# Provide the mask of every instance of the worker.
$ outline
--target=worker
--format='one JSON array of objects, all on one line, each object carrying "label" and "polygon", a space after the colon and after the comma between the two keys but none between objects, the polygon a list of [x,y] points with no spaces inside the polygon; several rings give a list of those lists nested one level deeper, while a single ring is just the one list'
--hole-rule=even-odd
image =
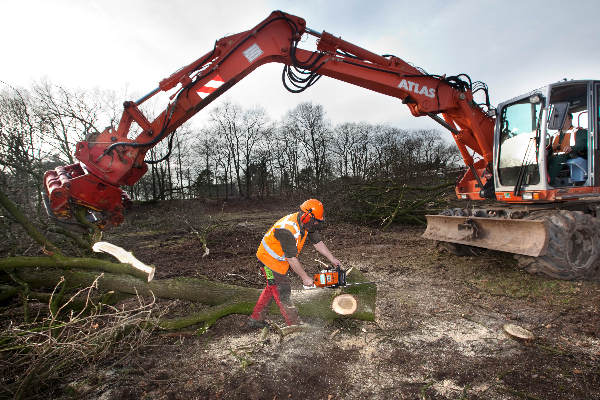
[{"label": "worker", "polygon": [[318,252],[328,259],[331,264],[337,267],[341,264],[339,260],[335,258],[321,239],[318,231],[324,219],[324,206],[318,199],[309,199],[302,203],[299,211],[288,215],[277,221],[265,234],[256,253],[257,257],[262,264],[261,269],[266,279],[267,283],[259,298],[249,319],[248,325],[254,328],[266,326],[264,319],[272,300],[275,300],[288,326],[301,324],[297,311],[291,299],[291,287],[290,280],[287,274],[289,267],[300,277],[305,287],[313,286],[313,280],[305,271],[298,258],[307,237]]},{"label": "worker", "polygon": [[570,159],[578,157],[587,158],[587,129],[575,128],[572,125],[572,113],[567,113],[562,127],[553,138],[549,147],[548,170],[549,179],[551,185],[557,185],[555,179],[560,171],[564,163]]}]

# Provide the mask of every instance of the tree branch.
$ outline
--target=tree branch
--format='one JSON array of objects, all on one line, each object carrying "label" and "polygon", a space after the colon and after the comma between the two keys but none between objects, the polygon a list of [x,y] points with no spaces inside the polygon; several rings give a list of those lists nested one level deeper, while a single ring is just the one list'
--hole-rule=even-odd
[{"label": "tree branch", "polygon": [[44,236],[25,216],[11,200],[6,196],[2,190],[0,190],[0,204],[22,225],[25,230],[33,239],[47,250],[58,255],[62,255],[61,250]]}]

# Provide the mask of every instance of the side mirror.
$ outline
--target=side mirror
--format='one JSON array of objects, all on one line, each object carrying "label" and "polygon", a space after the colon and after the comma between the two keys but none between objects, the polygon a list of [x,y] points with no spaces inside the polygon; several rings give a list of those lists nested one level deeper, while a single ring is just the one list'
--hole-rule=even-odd
[{"label": "side mirror", "polygon": [[550,111],[550,115],[548,121],[548,129],[558,130],[562,128],[563,125],[566,118],[569,106],[569,102],[557,102],[559,103],[554,103],[550,105],[551,110]]}]

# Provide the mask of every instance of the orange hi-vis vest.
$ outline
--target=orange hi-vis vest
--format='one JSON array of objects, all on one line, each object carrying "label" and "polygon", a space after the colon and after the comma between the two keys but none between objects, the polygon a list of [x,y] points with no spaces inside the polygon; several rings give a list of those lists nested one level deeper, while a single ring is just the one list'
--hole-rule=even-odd
[{"label": "orange hi-vis vest", "polygon": [[289,264],[285,258],[284,252],[280,243],[275,236],[275,229],[286,229],[290,231],[296,240],[296,246],[299,254],[303,247],[307,236],[307,231],[301,238],[301,231],[297,221],[298,219],[298,213],[293,213],[282,218],[275,223],[267,232],[264,236],[258,249],[256,255],[261,262],[274,271],[281,274],[286,274],[289,268]]}]

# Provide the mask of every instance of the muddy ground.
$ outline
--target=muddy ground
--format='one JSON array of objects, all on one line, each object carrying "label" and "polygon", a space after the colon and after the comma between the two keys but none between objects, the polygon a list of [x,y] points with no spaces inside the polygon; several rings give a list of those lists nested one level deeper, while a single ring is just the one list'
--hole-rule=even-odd
[{"label": "muddy ground", "polygon": [[[178,335],[159,333],[138,354],[107,367],[84,371],[78,379],[78,392],[83,398],[108,399],[528,399],[600,399],[600,284],[596,282],[563,282],[520,272],[509,255],[497,253],[466,257],[438,253],[433,243],[421,238],[422,228],[398,227],[385,231],[330,220],[322,234],[331,251],[348,267],[358,268],[370,279],[379,282],[375,322],[365,322],[348,319],[326,322],[316,319],[306,320],[311,329],[283,337],[276,330],[254,331],[243,326],[247,316],[235,315],[223,318],[203,334],[190,328]],[[123,226],[107,234],[104,239],[132,250],[140,260],[157,265],[157,278],[202,275],[233,284],[259,287],[263,285],[254,254],[264,231],[277,219],[294,209],[280,204],[260,202],[220,206],[191,201],[135,206]],[[519,343],[502,332],[504,323],[514,323],[534,333],[535,340]],[[319,270],[314,249],[310,245],[300,257],[310,274]],[[190,227],[200,232],[213,224],[208,237],[209,255],[203,258],[200,242]],[[181,302],[169,305],[180,312],[190,305]],[[281,315],[272,315],[271,323],[284,324]],[[300,279],[294,276],[295,289],[301,287]]]}]

